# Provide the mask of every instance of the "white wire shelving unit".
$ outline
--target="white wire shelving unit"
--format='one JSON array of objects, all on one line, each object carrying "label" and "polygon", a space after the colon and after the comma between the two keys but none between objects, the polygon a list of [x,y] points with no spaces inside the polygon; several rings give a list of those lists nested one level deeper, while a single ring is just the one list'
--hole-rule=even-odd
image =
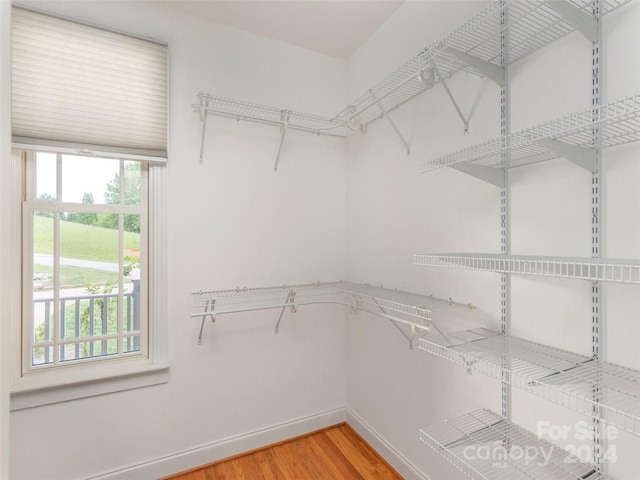
[{"label": "white wire shelving unit", "polygon": [[640,284],[640,261],[636,260],[556,257],[491,254],[415,254],[414,259],[414,265],[420,266],[495,272],[502,273],[553,277],[584,280],[593,282],[598,281],[634,284]]},{"label": "white wire shelving unit", "polygon": [[564,449],[540,438],[489,410],[481,409],[424,429],[420,429],[420,439],[470,478],[486,480],[521,480],[542,479],[565,480],[613,480],[610,476],[603,474],[592,466],[573,457]]},{"label": "white wire shelving unit", "polygon": [[[302,284],[298,285],[255,288],[238,288],[231,290],[200,291],[193,293],[195,307],[198,311],[191,314],[191,318],[201,318],[201,324],[198,342],[201,343],[205,319],[209,317],[213,321],[220,315],[270,309],[279,309],[280,313],[275,330],[277,334],[284,313],[288,307],[294,314],[299,306],[330,303],[348,306],[353,314],[362,311],[383,317],[393,322],[412,345],[413,338],[425,335],[432,327],[432,313],[444,309],[470,307],[470,305],[419,294],[365,284],[340,281],[338,282]],[[410,327],[409,336],[400,328],[399,324]]]},{"label": "white wire shelving unit", "polygon": [[[508,0],[504,3],[498,0],[488,6],[447,37],[428,46],[362,94],[333,117],[329,118],[222,97],[200,92],[192,109],[200,113],[203,125],[200,158],[202,162],[207,114],[277,126],[281,129],[282,135],[276,166],[287,129],[297,130],[322,135],[345,137],[357,130],[366,131],[368,125],[381,118],[387,119],[410,153],[410,145],[387,114],[438,83],[442,84],[467,130],[469,119],[465,118],[447,85],[446,81],[458,72],[463,71],[487,78],[499,84],[503,83],[504,67],[500,65],[501,37],[509,35],[510,43],[507,65],[517,61],[574,31],[578,30],[593,41],[595,29],[591,0],[570,0],[558,2],[549,2],[542,0]],[[603,16],[631,0],[601,0],[600,7]],[[503,21],[507,8],[509,21]]]},{"label": "white wire shelving unit", "polygon": [[596,167],[596,151],[592,143],[592,132],[597,128],[602,138],[602,149],[640,141],[640,93],[604,105],[589,108],[583,111],[513,133],[507,137],[506,142],[499,138],[431,159],[420,162],[420,174],[444,167],[453,167],[463,165],[475,165],[499,170],[503,168],[502,161],[505,152],[509,152],[510,156],[509,168],[513,168],[564,157],[593,172]]},{"label": "white wire shelving unit", "polygon": [[[608,423],[622,430],[640,436],[640,375],[639,371],[508,335],[482,328],[432,335],[419,339],[419,349],[436,355],[466,367],[469,373],[477,372],[497,380],[508,378],[509,384],[552,402]],[[598,401],[594,400],[593,385],[598,385],[601,394]]]},{"label": "white wire shelving unit", "polygon": [[[521,1],[511,0],[503,5],[498,1],[491,4],[445,38],[428,46],[385,78],[360,96],[334,118],[357,119],[362,125],[366,125],[384,116],[384,112],[390,112],[443,79],[449,78],[459,71],[464,71],[491,79],[500,85],[503,77],[500,64],[500,37],[508,35],[511,41],[507,63],[511,64],[576,30],[574,17],[592,16],[592,4],[590,0],[574,0],[563,2],[570,7],[561,12],[553,8],[553,4],[542,0]],[[630,0],[608,0],[601,3],[602,14],[606,15]],[[503,14],[508,10],[508,21],[505,25],[502,21]]]}]

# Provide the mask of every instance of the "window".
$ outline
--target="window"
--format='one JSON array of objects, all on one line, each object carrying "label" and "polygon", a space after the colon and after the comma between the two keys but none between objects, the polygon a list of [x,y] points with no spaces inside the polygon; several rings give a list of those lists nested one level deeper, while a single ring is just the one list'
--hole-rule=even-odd
[{"label": "window", "polygon": [[147,167],[145,163],[115,159],[75,156],[56,153],[30,152],[24,156],[26,177],[23,212],[23,335],[24,341],[23,368],[25,372],[77,362],[104,360],[133,356],[146,357],[148,336],[147,226],[148,222]]},{"label": "window", "polygon": [[13,197],[16,211],[12,225],[12,298],[23,299],[10,306],[16,321],[13,331],[16,361],[10,408],[16,409],[159,383],[167,380],[166,231],[164,215],[167,151],[167,46],[160,42],[13,6],[11,32],[11,115],[13,155],[11,167],[14,189]]}]

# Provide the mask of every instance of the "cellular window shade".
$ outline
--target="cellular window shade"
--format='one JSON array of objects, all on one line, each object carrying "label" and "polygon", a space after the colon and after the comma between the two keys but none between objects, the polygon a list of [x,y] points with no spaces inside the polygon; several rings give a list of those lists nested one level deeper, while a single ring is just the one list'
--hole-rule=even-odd
[{"label": "cellular window shade", "polygon": [[167,49],[165,45],[40,13],[15,7],[12,11],[12,134],[14,146],[25,148],[49,148],[113,156],[163,162],[167,160]]}]

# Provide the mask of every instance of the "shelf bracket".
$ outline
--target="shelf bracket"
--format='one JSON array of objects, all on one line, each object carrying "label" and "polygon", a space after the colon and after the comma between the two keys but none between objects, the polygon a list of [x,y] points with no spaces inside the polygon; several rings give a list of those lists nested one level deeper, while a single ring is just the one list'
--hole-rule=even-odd
[{"label": "shelf bracket", "polygon": [[405,333],[401,327],[390,317],[388,317],[388,315],[384,308],[377,303],[374,298],[374,302],[378,307],[378,309],[382,312],[383,316],[384,317],[388,318],[388,319],[392,324],[403,336],[409,343],[409,347],[412,351],[413,347],[413,338]]},{"label": "shelf bracket", "polygon": [[281,121],[280,129],[281,133],[281,138],[276,158],[274,166],[274,172],[277,172],[280,156],[285,138],[287,131],[287,126],[289,118],[289,112],[285,110],[282,110],[280,115]]},{"label": "shelf bracket", "polygon": [[487,61],[481,59],[475,56],[448,46],[444,51],[454,56],[459,60],[477,70],[498,85],[503,85],[505,76],[504,73],[504,68]]},{"label": "shelf bracket", "polygon": [[208,112],[206,108],[200,108],[200,119],[202,124],[201,133],[200,153],[199,158],[199,164],[203,164],[204,147],[206,132],[206,128],[207,122]]},{"label": "shelf bracket", "polygon": [[496,168],[470,164],[454,164],[449,167],[494,185],[502,189],[505,187],[504,179],[504,174],[503,170]]},{"label": "shelf bracket", "polygon": [[583,147],[552,139],[541,139],[533,141],[533,143],[557,154],[562,157],[591,172],[597,172],[597,154],[596,150],[587,147]]},{"label": "shelf bracket", "polygon": [[[198,345],[202,345],[203,330],[206,317],[211,316],[211,322],[214,323],[216,318],[214,313],[215,303],[215,299],[209,299],[206,304],[202,315],[202,319],[198,339]],[[209,308],[211,308],[211,312],[209,312]]]},{"label": "shelf bracket", "polygon": [[404,145],[407,151],[407,156],[411,155],[410,154],[410,144],[405,139],[398,128],[393,121],[389,116],[387,112],[379,101],[376,97],[373,92],[370,92],[371,97],[377,105],[381,112],[383,119],[384,117],[394,130]]},{"label": "shelf bracket", "polygon": [[[432,70],[437,76],[444,89],[454,106],[459,116],[463,123],[464,127],[464,132],[465,134],[469,132],[469,120],[465,118],[458,104],[452,94],[444,78],[434,63],[431,68]],[[420,76],[421,82],[424,76]]]},{"label": "shelf bracket", "polygon": [[598,40],[597,25],[597,19],[593,16],[587,13],[565,0],[547,0],[545,3],[584,36],[588,40],[592,43],[596,43]]},{"label": "shelf bracket", "polygon": [[297,308],[294,302],[295,300],[296,290],[290,290],[286,299],[285,304],[281,311],[277,322],[275,328],[275,333],[279,333],[279,326],[286,308],[290,308],[292,313],[296,313]]}]

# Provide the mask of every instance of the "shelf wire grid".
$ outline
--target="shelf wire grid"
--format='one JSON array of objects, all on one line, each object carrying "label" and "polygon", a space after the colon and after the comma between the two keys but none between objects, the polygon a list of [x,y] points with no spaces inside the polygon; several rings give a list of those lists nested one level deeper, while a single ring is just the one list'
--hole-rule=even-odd
[{"label": "shelf wire grid", "polygon": [[[640,371],[602,361],[483,328],[423,337],[419,341],[419,349],[436,355],[466,367],[471,372],[478,372],[495,379],[503,379],[504,372],[510,385],[575,411],[609,423],[620,429],[640,436]],[[601,400],[597,403],[593,397],[593,388],[597,385],[601,394]],[[508,358],[510,367],[507,372],[503,367],[504,358]]]},{"label": "shelf wire grid", "polygon": [[481,409],[424,429],[420,429],[420,439],[470,478],[488,480],[522,480],[529,479],[578,480],[613,480],[610,476],[603,474],[592,466],[569,455],[567,451],[547,441],[540,439],[530,432],[489,410]]},{"label": "shelf wire grid", "polygon": [[414,265],[421,266],[436,267],[505,273],[587,280],[588,281],[601,281],[634,284],[640,284],[640,262],[636,260],[581,258],[528,256],[489,254],[415,254],[414,259]]},{"label": "shelf wire grid", "polygon": [[502,153],[510,152],[509,169],[557,158],[561,155],[535,143],[540,140],[557,140],[573,146],[592,149],[592,131],[597,127],[602,134],[602,148],[608,148],[640,141],[640,94],[635,94],[595,108],[591,107],[585,110],[525,129],[513,133],[507,137],[506,145],[498,138],[438,157],[420,162],[420,174],[440,168],[460,164],[475,164],[488,167],[501,168]]}]

